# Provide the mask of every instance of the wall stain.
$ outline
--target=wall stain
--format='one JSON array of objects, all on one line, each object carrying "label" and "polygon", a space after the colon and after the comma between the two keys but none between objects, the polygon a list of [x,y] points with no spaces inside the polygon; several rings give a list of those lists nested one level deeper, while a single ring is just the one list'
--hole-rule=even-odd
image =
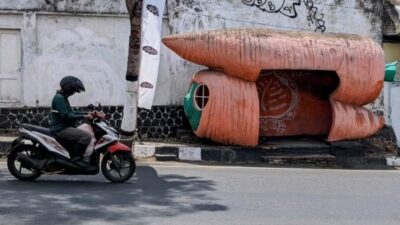
[{"label": "wall stain", "polygon": [[382,30],[382,26],[383,8],[383,1],[369,0],[356,0],[359,6],[363,11],[363,12],[370,21],[372,28],[373,26],[374,31],[378,30]]},{"label": "wall stain", "polygon": [[102,1],[94,0],[40,0],[30,1],[27,4],[27,0],[10,0],[10,4],[0,2],[0,9],[3,10],[35,11],[65,12],[76,13],[99,14],[97,13],[114,14],[127,14],[125,0],[100,0]]},{"label": "wall stain", "polygon": [[396,9],[394,4],[387,0],[385,0],[384,2],[383,9],[384,7],[383,14],[382,23],[383,31],[384,35],[398,35],[400,32],[400,16]]}]

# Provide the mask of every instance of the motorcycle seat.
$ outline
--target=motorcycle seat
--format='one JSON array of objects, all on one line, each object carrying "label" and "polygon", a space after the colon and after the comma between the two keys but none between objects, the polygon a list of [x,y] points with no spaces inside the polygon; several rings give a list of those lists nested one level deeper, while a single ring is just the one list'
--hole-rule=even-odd
[{"label": "motorcycle seat", "polygon": [[26,124],[21,124],[21,126],[29,130],[35,131],[48,136],[55,137],[50,131],[50,129],[42,127],[29,124],[28,124],[24,123]]}]

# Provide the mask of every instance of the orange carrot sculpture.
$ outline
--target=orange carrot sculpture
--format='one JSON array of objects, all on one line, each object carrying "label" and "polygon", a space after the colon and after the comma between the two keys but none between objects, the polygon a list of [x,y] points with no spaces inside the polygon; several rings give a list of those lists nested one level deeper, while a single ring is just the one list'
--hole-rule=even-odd
[{"label": "orange carrot sculpture", "polygon": [[379,95],[383,87],[384,69],[384,54],[382,48],[371,39],[355,35],[341,34],[321,34],[301,32],[292,32],[263,29],[235,29],[233,30],[223,30],[173,35],[163,39],[163,43],[182,57],[195,63],[207,66],[213,69],[224,71],[226,75],[236,77],[243,80],[256,82],[262,70],[295,70],[332,71],[336,73],[340,81],[336,89],[330,94],[329,98],[332,110],[332,120],[328,140],[332,141],[367,137],[380,129],[383,125],[383,119],[366,110],[362,106],[375,100]]},{"label": "orange carrot sculpture", "polygon": [[221,72],[209,70],[197,72],[193,78],[193,82],[203,84],[207,86],[210,93],[208,102],[202,113],[199,126],[195,132],[197,136],[210,138],[215,141],[227,144],[232,144],[248,146],[254,146],[258,144],[259,130],[259,104],[256,86],[254,82],[248,82],[232,77],[227,76]]}]

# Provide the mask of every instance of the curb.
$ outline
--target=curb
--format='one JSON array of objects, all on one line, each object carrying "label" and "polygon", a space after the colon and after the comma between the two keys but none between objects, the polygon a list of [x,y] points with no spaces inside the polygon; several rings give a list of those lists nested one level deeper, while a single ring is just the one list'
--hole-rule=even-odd
[{"label": "curb", "polygon": [[[396,165],[400,166],[400,158],[393,159],[379,158],[372,158],[366,157],[360,149],[360,145],[346,143],[339,145],[322,145],[311,147],[302,146],[298,147],[294,146],[262,146],[251,148],[232,146],[203,146],[167,145],[163,145],[163,143],[145,143],[141,144],[135,143],[134,148],[134,155],[136,159],[150,158],[154,158],[158,161],[181,161],[203,163],[231,164],[271,166],[333,168],[366,169],[387,169]],[[349,144],[348,149],[343,146]]]},{"label": "curb", "polygon": [[158,161],[180,161],[195,162],[218,163],[254,164],[261,164],[278,166],[287,165],[330,167],[335,167],[336,163],[335,156],[328,154],[328,149],[321,150],[315,149],[315,153],[311,154],[303,151],[298,154],[292,154],[290,149],[268,148],[249,148],[222,146],[208,146],[202,147],[180,146],[163,146],[159,144],[134,144],[134,157],[138,159],[149,158],[154,158]]},{"label": "curb", "polygon": [[162,161],[191,161],[195,162],[202,161],[202,147],[176,146],[162,146],[154,144],[134,144],[134,158],[150,158],[155,157],[157,160]]}]

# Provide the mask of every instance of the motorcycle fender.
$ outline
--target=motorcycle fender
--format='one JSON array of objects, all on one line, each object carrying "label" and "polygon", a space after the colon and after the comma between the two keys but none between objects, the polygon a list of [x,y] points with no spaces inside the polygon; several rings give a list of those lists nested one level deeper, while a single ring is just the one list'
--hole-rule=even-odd
[{"label": "motorcycle fender", "polygon": [[127,146],[123,144],[118,142],[119,143],[116,143],[112,145],[107,148],[107,152],[112,153],[114,153],[118,151],[131,152],[131,148],[130,148]]}]

